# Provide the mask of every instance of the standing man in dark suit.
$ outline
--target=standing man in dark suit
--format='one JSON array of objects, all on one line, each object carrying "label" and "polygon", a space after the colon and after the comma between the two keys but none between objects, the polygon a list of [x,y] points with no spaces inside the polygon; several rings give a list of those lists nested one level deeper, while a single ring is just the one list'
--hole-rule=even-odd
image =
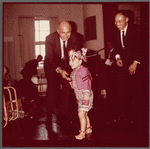
[{"label": "standing man in dark suit", "polygon": [[70,86],[68,81],[70,81],[71,80],[69,76],[71,69],[69,65],[69,62],[68,51],[72,49],[79,49],[83,47],[83,43],[78,36],[72,33],[71,32],[71,26],[69,22],[67,21],[63,21],[58,24],[57,32],[55,32],[47,36],[45,45],[46,47],[46,54],[44,64],[45,73],[47,80],[48,85],[47,90],[47,121],[49,124],[49,120],[51,124],[51,119],[55,119],[55,115],[58,113],[59,118],[60,118],[65,121],[68,117],[69,101]]},{"label": "standing man in dark suit", "polygon": [[117,81],[118,89],[118,98],[119,116],[120,120],[124,122],[124,121],[129,120],[132,122],[134,121],[136,122],[138,121],[139,111],[138,112],[139,101],[138,96],[134,96],[138,93],[139,89],[139,83],[138,85],[139,79],[138,80],[139,74],[139,70],[141,66],[140,53],[140,31],[139,26],[132,24],[129,22],[129,18],[126,10],[119,10],[115,17],[115,25],[119,28],[115,31],[114,36],[114,49],[115,57],[118,68],[117,67],[118,77],[118,83]]}]

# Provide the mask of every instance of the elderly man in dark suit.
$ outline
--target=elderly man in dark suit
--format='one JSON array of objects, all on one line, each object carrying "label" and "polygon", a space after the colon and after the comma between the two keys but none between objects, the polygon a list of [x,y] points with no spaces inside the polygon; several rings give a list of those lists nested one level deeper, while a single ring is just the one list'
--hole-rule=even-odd
[{"label": "elderly man in dark suit", "polygon": [[[117,67],[118,77],[118,98],[119,116],[120,120],[124,121],[129,120],[133,123],[133,117],[135,118],[139,116],[138,113],[138,100],[139,100],[137,96],[135,96],[137,92],[138,94],[138,89],[139,85],[138,84],[139,70],[141,66],[140,53],[140,30],[139,26],[130,23],[127,11],[125,10],[119,10],[115,17],[115,25],[116,25],[118,29],[114,32],[114,49],[115,57],[118,68]],[[139,118],[135,119],[136,120]]]},{"label": "elderly man in dark suit", "polygon": [[79,36],[76,35],[78,34],[73,34],[71,31],[71,26],[69,22],[67,21],[63,21],[58,24],[57,32],[55,32],[47,36],[45,45],[46,47],[46,54],[44,64],[45,73],[47,80],[48,85],[47,90],[47,122],[50,120],[51,123],[51,118],[54,120],[53,116],[57,115],[57,112],[60,118],[65,121],[68,117],[69,99],[70,90],[70,86],[68,81],[70,81],[70,79],[69,75],[71,71],[71,69],[69,66],[69,62],[68,51],[72,49],[79,49],[83,47],[83,40],[80,40]]}]

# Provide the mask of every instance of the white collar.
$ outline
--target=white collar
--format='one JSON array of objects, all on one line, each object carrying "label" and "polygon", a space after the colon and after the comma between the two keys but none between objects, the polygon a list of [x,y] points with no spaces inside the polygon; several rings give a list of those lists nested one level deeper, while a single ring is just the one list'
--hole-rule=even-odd
[{"label": "white collar", "polygon": [[[63,41],[60,37],[60,41],[63,46]],[[66,46],[68,41],[65,41],[65,46]]]},{"label": "white collar", "polygon": [[128,22],[124,30],[120,30],[121,32],[124,31],[124,35],[126,35],[127,28],[128,26]]}]

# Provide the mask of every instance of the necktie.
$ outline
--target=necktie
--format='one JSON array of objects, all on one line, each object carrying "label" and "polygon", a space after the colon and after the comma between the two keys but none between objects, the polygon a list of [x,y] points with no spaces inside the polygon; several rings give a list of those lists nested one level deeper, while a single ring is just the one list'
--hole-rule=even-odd
[{"label": "necktie", "polygon": [[125,47],[125,38],[124,31],[122,31],[122,36],[123,44]]},{"label": "necktie", "polygon": [[64,55],[64,60],[66,57],[66,50],[65,41],[63,41],[63,45]]},{"label": "necktie", "polygon": [[63,47],[64,53],[65,65],[67,69],[67,63],[69,63],[67,59],[67,50],[65,45],[65,41],[63,41]]}]

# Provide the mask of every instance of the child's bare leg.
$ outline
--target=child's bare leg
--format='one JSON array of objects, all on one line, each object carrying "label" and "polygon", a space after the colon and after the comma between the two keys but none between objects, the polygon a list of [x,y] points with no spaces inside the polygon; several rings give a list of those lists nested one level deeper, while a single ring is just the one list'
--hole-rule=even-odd
[{"label": "child's bare leg", "polygon": [[86,133],[91,133],[92,131],[92,127],[91,126],[89,117],[87,111],[85,115],[87,123],[86,129]]},{"label": "child's bare leg", "polygon": [[85,132],[87,123],[86,122],[86,117],[85,116],[86,112],[84,111],[79,110],[78,112],[78,116],[80,121],[80,134],[74,137],[77,137],[75,138],[81,140],[85,138]]},{"label": "child's bare leg", "polygon": [[88,115],[87,111],[85,115],[87,122],[87,128],[91,126],[90,124],[90,120],[88,116]]}]

